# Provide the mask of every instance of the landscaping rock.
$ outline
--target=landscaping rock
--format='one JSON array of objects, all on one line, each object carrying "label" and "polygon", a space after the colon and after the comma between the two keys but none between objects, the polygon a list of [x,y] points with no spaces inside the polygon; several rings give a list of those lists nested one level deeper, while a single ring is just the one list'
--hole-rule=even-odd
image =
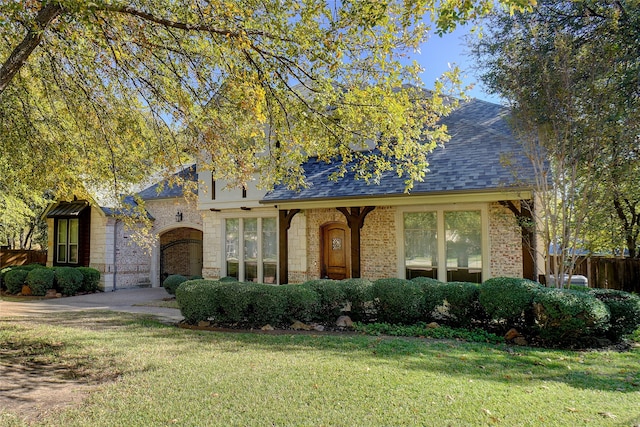
[{"label": "landscaping rock", "polygon": [[338,318],[336,322],[336,326],[341,327],[346,327],[350,328],[353,327],[353,322],[349,316],[343,315]]},{"label": "landscaping rock", "polygon": [[29,296],[32,295],[32,292],[29,286],[28,285],[24,285],[22,286],[21,295],[25,296]]},{"label": "landscaping rock", "polygon": [[291,329],[298,330],[304,330],[308,331],[313,329],[312,326],[307,325],[299,321],[295,321],[291,326]]},{"label": "landscaping rock", "polygon": [[432,322],[428,324],[427,323],[426,328],[431,329],[436,329],[440,327],[440,325],[436,322]]},{"label": "landscaping rock", "polygon": [[208,321],[199,321],[198,324],[199,327],[207,327],[211,326],[211,323]]},{"label": "landscaping rock", "polygon": [[57,293],[55,289],[49,289],[46,293],[45,298],[49,299],[52,298],[57,298]]},{"label": "landscaping rock", "polygon": [[265,325],[260,329],[263,331],[273,331],[274,329],[275,328],[268,324],[266,325]]},{"label": "landscaping rock", "polygon": [[522,336],[515,328],[511,328],[505,335],[505,337],[504,337],[506,341],[510,341],[514,340],[514,339]]},{"label": "landscaping rock", "polygon": [[321,332],[325,329],[323,325],[317,324],[312,324],[313,330]]}]

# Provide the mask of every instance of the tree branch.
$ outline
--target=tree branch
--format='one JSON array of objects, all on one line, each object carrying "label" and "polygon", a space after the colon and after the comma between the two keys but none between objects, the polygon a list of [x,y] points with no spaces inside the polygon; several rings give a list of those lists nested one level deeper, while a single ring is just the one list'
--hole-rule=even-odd
[{"label": "tree branch", "polygon": [[45,29],[64,11],[63,6],[56,2],[52,2],[45,5],[38,13],[32,27],[28,30],[24,39],[11,53],[0,69],[0,96],[4,91],[9,83],[22,67],[33,51],[40,43]]}]

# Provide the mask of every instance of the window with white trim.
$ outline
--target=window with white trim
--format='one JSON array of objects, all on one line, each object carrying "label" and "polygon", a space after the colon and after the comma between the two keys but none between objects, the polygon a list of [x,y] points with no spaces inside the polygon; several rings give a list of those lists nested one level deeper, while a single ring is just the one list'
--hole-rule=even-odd
[{"label": "window with white trim", "polygon": [[225,259],[223,275],[236,278],[240,281],[245,281],[267,283],[277,283],[277,222],[276,218],[265,217],[249,218],[227,218],[224,223],[225,247]]},{"label": "window with white trim", "polygon": [[483,224],[483,210],[456,210],[434,209],[433,211],[403,212],[404,262],[405,278],[410,279],[421,276],[437,279],[441,281],[453,281],[482,282],[485,260],[483,243],[486,239]]},{"label": "window with white trim", "polygon": [[57,219],[57,240],[56,244],[57,262],[61,263],[78,264],[79,243],[79,219]]}]

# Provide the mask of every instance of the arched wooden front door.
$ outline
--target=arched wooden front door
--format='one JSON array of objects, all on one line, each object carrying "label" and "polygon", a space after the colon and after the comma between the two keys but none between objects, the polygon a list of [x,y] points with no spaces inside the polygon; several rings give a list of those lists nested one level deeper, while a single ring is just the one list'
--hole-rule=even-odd
[{"label": "arched wooden front door", "polygon": [[322,256],[321,273],[321,277],[337,280],[341,280],[350,277],[350,232],[346,224],[338,223],[329,223],[321,226],[321,238],[322,246],[321,250]]}]

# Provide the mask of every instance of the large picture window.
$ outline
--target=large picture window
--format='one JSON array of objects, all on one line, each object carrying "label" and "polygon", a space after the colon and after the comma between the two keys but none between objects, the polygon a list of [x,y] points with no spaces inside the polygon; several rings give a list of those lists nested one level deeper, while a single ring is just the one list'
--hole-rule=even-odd
[{"label": "large picture window", "polygon": [[482,210],[452,210],[438,209],[430,212],[407,212],[403,213],[404,261],[405,278],[410,279],[421,276],[437,279],[441,281],[453,281],[482,282],[484,260],[483,255],[483,237]]},{"label": "large picture window", "polygon": [[79,260],[78,258],[79,250],[79,219],[57,219],[57,246],[56,250],[58,263],[62,263],[77,264]]},{"label": "large picture window", "polygon": [[276,283],[277,259],[277,223],[276,218],[227,218],[225,222],[225,265],[226,271],[222,274],[244,281],[268,283]]}]

